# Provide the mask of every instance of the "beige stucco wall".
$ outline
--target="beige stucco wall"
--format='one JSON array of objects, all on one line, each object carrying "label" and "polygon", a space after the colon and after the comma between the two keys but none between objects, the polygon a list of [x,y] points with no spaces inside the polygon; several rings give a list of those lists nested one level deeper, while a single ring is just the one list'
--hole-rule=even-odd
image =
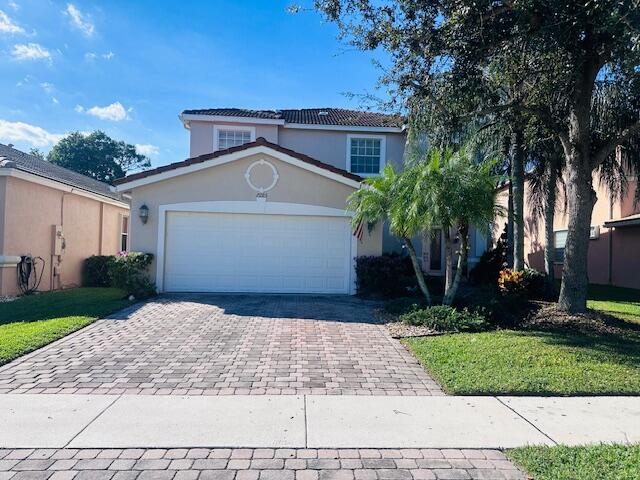
[{"label": "beige stucco wall", "polygon": [[[132,250],[157,254],[158,223],[159,205],[190,202],[221,201],[256,201],[256,192],[250,188],[245,179],[244,175],[249,165],[259,159],[264,159],[270,162],[276,167],[279,177],[278,182],[274,188],[268,192],[267,202],[279,202],[321,206],[345,210],[346,206],[346,198],[354,191],[353,187],[344,184],[282,161],[269,155],[258,154],[220,165],[145,186],[132,189],[132,229],[131,246]],[[363,241],[358,244],[358,255],[380,255],[382,248],[382,228],[376,227],[371,233],[365,231]],[[144,203],[149,207],[150,215],[147,224],[142,224],[136,213]],[[150,274],[155,278],[155,261]]]},{"label": "beige stucco wall", "polygon": [[348,135],[376,135],[384,136],[386,148],[385,162],[393,164],[398,169],[402,166],[405,143],[405,135],[401,133],[365,133],[342,131],[281,128],[279,132],[279,145],[306,154],[315,159],[346,170],[347,162],[347,146]]},{"label": "beige stucco wall", "polygon": [[[593,183],[597,193],[597,199],[592,213],[591,226],[600,226],[600,237],[589,241],[588,264],[589,283],[604,284],[610,283],[619,287],[640,288],[640,277],[637,273],[640,268],[640,228],[611,229],[604,227],[604,223],[611,219],[618,219],[639,212],[640,206],[633,206],[633,196],[635,192],[635,181],[631,181],[626,196],[621,200],[612,198],[606,186],[599,183],[596,178]],[[525,259],[528,265],[540,271],[544,271],[544,219],[533,215],[528,201],[529,195],[529,186],[528,181],[525,186]],[[554,231],[566,230],[569,218],[564,210],[565,200],[561,189],[558,196],[557,206],[554,222]],[[498,201],[506,210],[508,199],[508,188],[504,187],[498,194]],[[502,232],[507,216],[497,219],[494,235],[494,241]],[[558,278],[562,275],[562,264],[555,264],[555,273]]]},{"label": "beige stucco wall", "polygon": [[[29,255],[42,257],[45,262],[45,269],[39,289],[43,291],[80,285],[82,263],[85,258],[95,254],[115,254],[119,249],[120,221],[121,215],[128,215],[128,209],[108,204],[70,192],[67,192],[14,177],[3,177],[4,200],[2,207],[4,218],[1,229],[1,255]],[[4,268],[12,273],[3,272],[0,287],[0,295],[14,295],[19,292],[16,278],[16,268]],[[53,225],[62,225],[66,246],[61,256],[53,256]],[[54,276],[54,266],[61,275]]]},{"label": "beige stucco wall", "polygon": [[211,153],[215,150],[214,127],[234,126],[251,127],[255,127],[255,138],[263,137],[268,141],[272,143],[278,144],[278,126],[266,124],[252,124],[228,122],[216,122],[216,123],[204,121],[190,121],[190,158],[204,154]]}]

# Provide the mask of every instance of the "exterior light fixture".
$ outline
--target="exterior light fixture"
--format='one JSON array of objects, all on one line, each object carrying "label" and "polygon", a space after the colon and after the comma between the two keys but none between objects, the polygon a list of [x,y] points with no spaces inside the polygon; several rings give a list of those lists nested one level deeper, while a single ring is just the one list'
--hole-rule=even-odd
[{"label": "exterior light fixture", "polygon": [[147,223],[149,216],[149,208],[145,205],[147,204],[143,204],[139,209],[139,217],[142,223],[145,224]]}]

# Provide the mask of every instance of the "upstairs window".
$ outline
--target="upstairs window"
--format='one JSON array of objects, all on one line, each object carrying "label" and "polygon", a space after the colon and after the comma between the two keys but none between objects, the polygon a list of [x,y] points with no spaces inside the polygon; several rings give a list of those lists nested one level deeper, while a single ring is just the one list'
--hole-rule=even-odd
[{"label": "upstairs window", "polygon": [[555,262],[562,263],[564,262],[565,248],[567,236],[568,231],[564,230],[562,231],[558,231],[554,232],[554,258]]},{"label": "upstairs window", "polygon": [[384,137],[368,136],[354,136],[348,136],[348,169],[353,173],[365,176],[379,174],[384,164],[384,152],[385,146]]},{"label": "upstairs window", "polygon": [[221,150],[245,144],[255,140],[255,130],[250,128],[224,127],[215,127],[215,138],[216,150]]}]

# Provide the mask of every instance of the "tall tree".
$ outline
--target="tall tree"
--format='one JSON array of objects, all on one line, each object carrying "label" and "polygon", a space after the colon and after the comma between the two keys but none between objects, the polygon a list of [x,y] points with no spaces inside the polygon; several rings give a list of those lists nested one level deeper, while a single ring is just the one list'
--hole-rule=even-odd
[{"label": "tall tree", "polygon": [[[438,226],[443,232],[445,247],[445,292],[443,303],[450,306],[456,295],[464,270],[467,265],[470,227],[474,227],[487,234],[495,216],[499,209],[495,201],[498,178],[493,172],[495,163],[472,151],[467,145],[454,152],[450,149],[432,149],[424,162],[418,163],[403,173],[410,178],[404,182],[407,191],[398,193],[411,198],[410,211],[415,211],[423,219],[422,223],[425,227]],[[457,268],[454,276],[452,263],[457,255]],[[458,239],[458,250],[454,253],[454,236]]]},{"label": "tall tree", "polygon": [[124,176],[128,171],[150,167],[150,160],[143,155],[137,153],[134,145],[128,144],[123,141],[117,141],[111,138],[101,131],[96,131],[88,135],[77,132],[73,132],[64,138],[52,148],[48,155],[48,160],[53,163],[101,181],[109,183],[116,179]]},{"label": "tall tree", "polygon": [[[596,198],[593,183],[593,173],[613,158],[618,146],[625,146],[640,133],[640,77],[638,70],[640,59],[640,0],[604,0],[587,2],[581,0],[387,0],[316,0],[316,7],[339,26],[342,33],[361,49],[385,49],[390,55],[391,65],[383,77],[397,97],[427,96],[432,93],[431,86],[438,72],[446,71],[453,84],[459,86],[482,82],[488,68],[505,54],[520,55],[523,61],[517,62],[520,74],[526,80],[529,97],[527,103],[487,105],[495,114],[510,108],[518,108],[545,122],[561,141],[566,163],[567,211],[569,219],[562,284],[558,307],[564,311],[577,312],[586,310],[587,279],[587,258],[591,215]],[[613,103],[593,106],[594,91],[600,82],[620,93]],[[546,102],[534,103],[538,92],[540,99],[547,99],[550,91],[557,93],[563,106],[562,115],[552,115]],[[594,126],[594,108],[605,108],[608,128],[603,130]]]},{"label": "tall tree", "polygon": [[411,189],[411,179],[406,172],[398,175],[391,164],[387,164],[380,176],[366,179],[364,187],[356,191],[348,197],[348,207],[354,214],[352,221],[355,228],[364,223],[370,224],[387,221],[392,234],[402,239],[410,256],[419,287],[428,305],[431,305],[431,297],[412,239],[424,229],[423,219],[416,210],[410,208],[413,200],[410,193]]}]

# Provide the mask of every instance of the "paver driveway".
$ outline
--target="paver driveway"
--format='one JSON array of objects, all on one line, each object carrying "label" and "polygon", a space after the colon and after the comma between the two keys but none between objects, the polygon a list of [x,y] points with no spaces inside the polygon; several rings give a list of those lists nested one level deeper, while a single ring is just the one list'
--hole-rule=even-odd
[{"label": "paver driveway", "polygon": [[373,315],[374,304],[349,297],[211,295],[165,296],[114,315],[0,368],[0,393],[20,393],[195,394],[335,394],[424,395],[442,394],[441,390],[400,343],[390,337],[383,326],[375,323]]}]

